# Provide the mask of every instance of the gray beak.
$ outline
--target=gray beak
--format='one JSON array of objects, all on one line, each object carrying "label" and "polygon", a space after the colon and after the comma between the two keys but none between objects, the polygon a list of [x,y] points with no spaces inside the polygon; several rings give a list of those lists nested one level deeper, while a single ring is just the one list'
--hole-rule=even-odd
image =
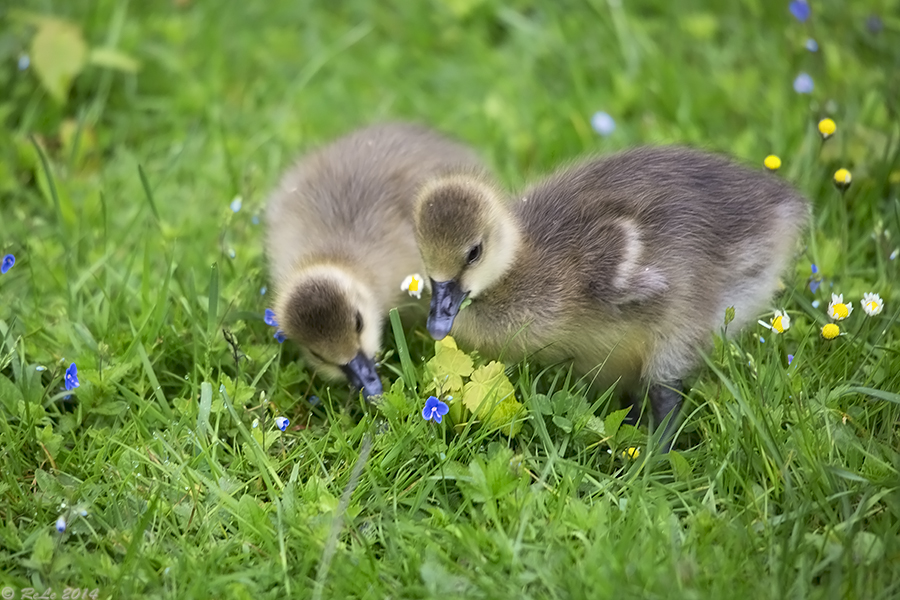
[{"label": "gray beak", "polygon": [[359,352],[350,362],[340,367],[352,385],[357,389],[361,388],[367,398],[380,395],[384,392],[381,381],[376,370],[374,360]]},{"label": "gray beak", "polygon": [[468,293],[462,290],[456,280],[452,280],[441,282],[436,282],[431,279],[432,293],[429,313],[427,321],[427,329],[434,339],[439,340],[447,336],[451,329],[455,318]]}]

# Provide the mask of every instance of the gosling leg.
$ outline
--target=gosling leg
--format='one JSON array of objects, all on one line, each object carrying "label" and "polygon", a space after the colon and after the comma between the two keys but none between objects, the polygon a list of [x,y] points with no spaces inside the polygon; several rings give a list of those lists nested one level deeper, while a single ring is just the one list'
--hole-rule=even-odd
[{"label": "gosling leg", "polygon": [[668,415],[670,417],[660,438],[661,448],[661,453],[668,453],[674,441],[673,437],[677,427],[677,423],[682,403],[682,384],[679,380],[665,384],[654,383],[650,385],[648,394],[654,419],[654,426],[658,427]]}]

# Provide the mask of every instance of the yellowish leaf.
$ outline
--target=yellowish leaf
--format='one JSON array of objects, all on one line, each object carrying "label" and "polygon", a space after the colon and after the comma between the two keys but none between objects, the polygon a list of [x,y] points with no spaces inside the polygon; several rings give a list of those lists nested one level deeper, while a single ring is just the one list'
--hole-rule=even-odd
[{"label": "yellowish leaf", "polygon": [[65,102],[73,79],[81,72],[86,63],[88,48],[81,31],[77,25],[58,19],[47,19],[39,22],[38,29],[31,43],[31,60],[37,75],[43,86],[54,99],[61,103]]},{"label": "yellowish leaf", "polygon": [[435,356],[426,363],[426,371],[440,394],[452,394],[463,390],[463,377],[467,377],[472,374],[474,365],[472,359],[464,352],[458,349],[452,337],[448,336],[435,343]]}]

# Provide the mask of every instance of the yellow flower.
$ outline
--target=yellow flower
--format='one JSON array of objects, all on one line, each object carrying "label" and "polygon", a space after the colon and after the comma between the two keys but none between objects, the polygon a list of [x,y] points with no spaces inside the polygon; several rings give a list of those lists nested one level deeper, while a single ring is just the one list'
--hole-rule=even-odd
[{"label": "yellow flower", "polygon": [[840,330],[837,324],[829,323],[822,327],[821,332],[822,337],[827,340],[831,340],[835,338],[840,334]]},{"label": "yellow flower", "polygon": [[640,454],[640,449],[637,447],[629,447],[621,453],[624,458],[629,458],[633,460],[638,458]]},{"label": "yellow flower", "polygon": [[764,160],[764,165],[768,170],[773,171],[777,171],[781,167],[782,161],[778,156],[773,154],[768,156]]},{"label": "yellow flower", "polygon": [[836,124],[831,118],[825,118],[820,120],[818,124],[818,130],[824,141],[836,132]]},{"label": "yellow flower", "polygon": [[401,284],[401,290],[408,292],[410,296],[414,296],[419,300],[421,297],[423,286],[423,279],[421,275],[417,274],[413,274],[406,277]]},{"label": "yellow flower", "polygon": [[841,168],[836,171],[834,175],[833,179],[835,186],[842,191],[846,190],[850,186],[852,178],[850,171],[845,168]]},{"label": "yellow flower", "polygon": [[761,320],[758,321],[759,324],[776,333],[782,333],[790,328],[791,320],[786,311],[776,310],[773,318],[767,323]]},{"label": "yellow flower", "polygon": [[865,313],[869,316],[875,316],[881,313],[884,307],[884,303],[879,294],[870,292],[864,294],[864,296],[860,303]]},{"label": "yellow flower", "polygon": [[843,302],[843,295],[832,294],[832,300],[827,309],[827,313],[830,318],[837,321],[845,319],[851,314],[853,309],[852,304],[847,304]]}]

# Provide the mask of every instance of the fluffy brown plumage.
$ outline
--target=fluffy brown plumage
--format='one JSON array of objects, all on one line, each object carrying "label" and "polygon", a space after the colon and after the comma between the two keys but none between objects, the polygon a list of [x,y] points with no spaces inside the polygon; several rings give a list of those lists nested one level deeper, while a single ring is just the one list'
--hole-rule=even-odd
[{"label": "fluffy brown plumage", "polygon": [[411,213],[414,194],[424,179],[449,173],[479,169],[481,163],[470,149],[417,124],[381,124],[359,130],[309,154],[287,172],[269,199],[267,210],[267,253],[275,289],[275,313],[282,331],[301,345],[321,373],[331,378],[348,377],[369,396],[381,393],[381,384],[374,368],[374,357],[379,348],[386,311],[407,301],[399,286],[406,275],[423,270],[412,229]]},{"label": "fluffy brown plumage", "polygon": [[[463,345],[514,360],[530,355],[546,364],[571,360],[576,370],[604,387],[620,379],[620,390],[649,384],[651,404],[657,421],[680,406],[679,382],[696,364],[699,351],[722,324],[726,307],[735,306],[736,318],[732,330],[756,319],[769,303],[808,217],[808,202],[772,174],[747,169],[721,157],[684,147],[642,148],[587,161],[555,173],[512,200],[483,178],[453,176],[429,181],[416,201],[416,236],[433,289],[428,328],[437,339],[451,332]],[[471,305],[456,314],[464,297],[472,298]]]}]

